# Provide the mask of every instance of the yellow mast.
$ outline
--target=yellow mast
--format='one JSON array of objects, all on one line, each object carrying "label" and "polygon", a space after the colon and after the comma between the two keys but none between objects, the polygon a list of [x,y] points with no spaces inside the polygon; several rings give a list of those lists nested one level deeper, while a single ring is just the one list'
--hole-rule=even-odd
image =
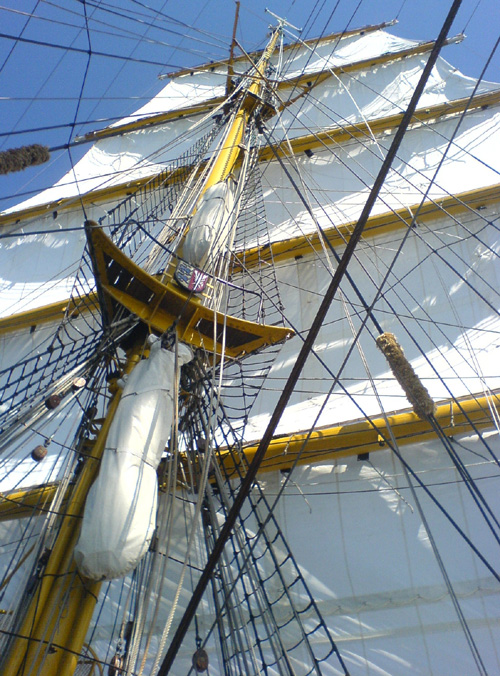
[{"label": "yellow mast", "polygon": [[[55,543],[23,620],[10,647],[4,663],[3,676],[18,676],[22,674],[35,673],[39,676],[70,676],[74,673],[100,589],[100,583],[90,582],[78,575],[73,559],[73,550],[79,535],[78,524],[83,514],[86,496],[97,475],[109,428],[118,406],[120,394],[116,393],[110,405],[104,422],[93,447],[92,455],[86,462],[73,491]],[[274,32],[255,69],[258,75],[252,79],[252,83],[245,91],[238,111],[225,137],[222,147],[206,180],[202,194],[211,186],[225,179],[233,169],[240,152],[240,147],[249,118],[258,102],[264,79],[264,74],[281,32],[281,26]],[[136,346],[128,357],[125,372],[130,372],[140,359],[142,346]]]},{"label": "yellow mast", "polygon": [[[17,636],[11,645],[3,669],[3,676],[16,676],[22,668],[24,673],[34,673],[47,676],[53,676],[73,673],[100,589],[100,583],[88,583],[81,579],[76,572],[72,557],[73,550],[78,538],[80,521],[88,492],[97,475],[109,428],[121,398],[118,390],[109,406],[105,420],[99,432],[91,453],[82,470],[67,506],[56,541],[21,625],[16,632]],[[125,372],[130,372],[140,358],[140,349],[134,349],[128,358]],[[64,671],[59,668],[60,661],[71,667]],[[65,654],[65,650],[73,650],[77,655]],[[48,643],[52,643],[55,649],[47,651]]]},{"label": "yellow mast", "polygon": [[263,86],[265,73],[270,58],[275,48],[282,28],[278,28],[273,34],[269,43],[263,53],[261,58],[255,68],[257,75],[253,77],[253,81],[246,91],[239,109],[232,124],[229,129],[222,148],[207,178],[201,194],[213,185],[225,179],[233,169],[240,152],[240,147],[247,124]]}]

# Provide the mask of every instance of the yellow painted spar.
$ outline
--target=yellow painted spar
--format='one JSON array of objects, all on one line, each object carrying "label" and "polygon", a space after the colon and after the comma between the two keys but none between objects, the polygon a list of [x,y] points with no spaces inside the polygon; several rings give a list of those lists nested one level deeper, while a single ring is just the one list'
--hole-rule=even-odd
[{"label": "yellow painted spar", "polygon": [[[88,207],[120,199],[135,192],[145,186],[153,186],[167,185],[178,180],[184,170],[182,167],[174,170],[167,170],[161,173],[103,188],[78,196],[69,197],[10,213],[0,215],[0,227],[13,226],[32,219],[46,216],[55,211],[76,211],[80,214],[82,204]],[[291,139],[290,146],[295,154],[341,142],[353,137],[366,135],[369,128],[379,134],[397,127],[399,115],[369,120],[365,123],[341,128],[337,126],[328,130]],[[415,123],[420,124],[424,122],[463,112],[468,102],[465,98],[417,110],[414,116]],[[474,98],[468,105],[469,110],[497,105],[500,101],[500,92],[496,90]],[[274,154],[270,148],[263,148],[260,157],[261,162],[273,160]],[[233,139],[229,145],[237,156],[237,143]],[[276,147],[280,155],[284,153],[285,146],[281,145]]]},{"label": "yellow painted spar", "polygon": [[[33,515],[50,512],[50,506],[56,494],[58,487],[58,483],[52,483],[42,486],[38,486],[23,490],[18,490],[0,494],[0,522],[14,520]],[[64,500],[61,506],[61,512],[65,507]]]},{"label": "yellow painted spar", "polygon": [[[89,132],[83,136],[81,140],[92,141],[107,138],[135,131],[149,127],[160,125],[173,120],[177,120],[187,116],[207,112],[224,101],[225,97],[214,97],[199,104],[178,109],[164,113],[159,113],[120,125]],[[331,41],[340,37],[346,37],[364,32],[372,32],[390,24],[380,24],[382,25],[368,27],[362,31],[358,30],[349,31],[343,34],[335,34],[316,40],[306,40],[305,43],[317,47],[318,43]],[[195,71],[211,70],[226,65],[227,61],[225,60],[197,67]],[[408,57],[408,49],[403,51],[385,55],[383,58],[388,61]],[[297,85],[300,78],[294,78],[276,83],[276,87],[280,89]],[[349,64],[349,72],[366,67],[366,60]],[[248,56],[256,60],[261,52],[255,52],[234,59],[235,63],[248,60]],[[194,73],[194,70],[181,70],[168,76],[172,78]],[[331,76],[331,70],[323,70],[313,74],[314,78]],[[290,49],[298,45],[284,45],[284,50]],[[334,68],[333,72],[340,73],[342,68]],[[310,73],[307,78],[311,79]]]},{"label": "yellow painted spar", "polygon": [[[500,201],[500,183],[488,187],[464,192],[434,201],[426,201],[420,209],[418,221],[423,222],[431,221],[444,211],[455,215],[473,209],[478,209]],[[320,250],[322,246],[317,232],[307,236],[299,236],[260,247],[250,248],[237,254],[244,268],[252,268],[261,260],[278,262],[310,253],[314,250]],[[19,329],[34,327],[55,320],[61,320],[65,316],[68,304],[74,302],[69,299],[32,310],[0,319],[0,335],[4,335]],[[415,204],[410,206],[370,217],[364,232],[364,239],[410,226],[411,213],[415,213],[420,205]],[[352,221],[334,228],[328,228],[324,230],[326,236],[333,246],[341,246],[345,245],[356,222]],[[87,305],[97,303],[96,294],[90,294],[75,301],[75,309],[85,313]],[[83,301],[81,309],[79,301]]]},{"label": "yellow painted spar", "polygon": [[253,322],[217,312],[204,305],[201,300],[180,288],[168,277],[164,283],[144,270],[130,259],[97,227],[90,230],[88,236],[92,244],[94,271],[104,293],[107,315],[113,318],[117,305],[124,307],[135,315],[152,330],[163,334],[175,324],[178,338],[196,348],[202,348],[209,353],[216,352],[219,356],[223,350],[228,357],[237,358],[255,351],[265,346],[281,342],[294,335],[293,329]]},{"label": "yellow painted spar", "polygon": [[[92,454],[87,460],[71,495],[56,542],[44,569],[35,594],[27,610],[17,636],[10,647],[3,676],[19,676],[20,670],[40,676],[69,676],[74,673],[100,589],[100,583],[86,581],[78,575],[72,556],[79,532],[79,524],[90,487],[97,474],[99,461],[103,454],[108,431],[117,409],[120,397],[118,392],[111,403],[104,422],[93,447]],[[146,322],[152,326],[161,314],[161,302],[168,301],[164,310],[168,324],[163,330],[172,326],[170,303],[177,292],[173,287],[160,283],[137,266],[112,244],[99,228],[90,228],[89,233],[96,277],[107,294],[107,310],[112,315],[117,293],[137,304],[136,313],[149,312]],[[250,85],[225,139],[221,150],[208,176],[204,189],[224,179],[232,170],[240,151],[239,146],[254,102],[262,84],[257,80]],[[231,326],[228,318],[221,318],[220,323],[227,322],[227,335],[232,337],[235,349],[241,351],[243,344],[263,341],[252,322],[245,322],[243,328],[240,320],[235,320],[238,326]],[[201,313],[207,309],[183,292],[177,300],[187,308],[194,303],[194,317],[189,316],[183,335],[200,334],[204,321],[213,327],[214,312],[208,321]],[[262,77],[281,30],[276,29],[256,69]],[[128,359],[126,371],[130,372],[139,360],[142,346],[133,350]],[[128,275],[125,281],[117,273],[113,279],[108,278],[119,264]],[[113,266],[109,266],[105,256],[112,254]],[[265,327],[267,333],[277,327]],[[47,651],[47,641],[53,647]]]},{"label": "yellow painted spar", "polygon": [[[271,443],[261,466],[260,472],[267,472],[279,469],[290,469],[300,453],[298,464],[310,464],[388,449],[386,440],[390,439],[387,426],[384,418],[376,418],[370,422],[366,419],[355,421],[332,427],[317,429],[310,434],[304,433],[274,438]],[[480,396],[442,402],[438,405],[435,418],[447,436],[472,432],[476,429],[494,428],[490,404],[500,412],[500,396],[495,394],[488,398]],[[406,410],[393,413],[388,416],[389,423],[399,445],[407,445],[435,439],[436,435],[429,423],[421,420],[413,413]],[[15,511],[8,512],[10,505],[0,504],[0,521],[10,518],[21,518],[30,516],[37,507],[40,494],[40,487],[15,492],[16,505]],[[215,459],[232,475],[244,473],[256,450],[255,444],[243,448],[245,463],[235,463],[231,454],[223,449]],[[45,504],[47,509],[58,485],[53,485],[44,494]]]},{"label": "yellow painted spar", "polygon": [[257,102],[263,86],[265,72],[281,31],[276,30],[255,68],[257,76],[247,90],[239,109],[225,139],[221,150],[202,190],[202,194],[213,185],[224,180],[234,168],[241,150],[240,145],[242,141],[248,120]]},{"label": "yellow painted spar", "polygon": [[[89,489],[96,475],[108,432],[120,399],[118,392],[111,402],[104,422],[68,500],[58,535],[42,573],[36,590],[8,652],[3,671],[3,676],[18,676],[22,673],[32,673],[38,676],[69,676],[74,673],[100,589],[100,584],[82,579],[76,571],[72,555],[79,533],[79,526]],[[258,77],[249,87],[225,139],[222,149],[209,174],[203,190],[226,178],[236,165],[247,121],[259,97],[261,82]],[[125,296],[130,296],[134,312],[148,324],[155,326],[163,300],[173,298],[173,291],[150,276],[146,290],[154,296],[142,301],[113,284],[106,284],[106,274],[102,285],[110,305],[118,301],[127,307]],[[339,443],[338,450],[346,455],[359,453],[358,435],[367,431],[355,426],[350,430],[354,446],[346,447],[346,434],[343,428],[316,431],[307,442],[310,455],[299,462],[312,462],[325,458],[325,452],[334,453],[331,446]],[[304,445],[305,435],[295,435],[286,439],[274,439],[265,460],[265,468],[276,469],[285,457],[289,467]],[[251,322],[231,324],[232,319],[227,317],[223,320],[232,331],[236,341],[254,341],[266,340],[270,330],[277,327],[266,327],[267,335],[254,335]],[[400,426],[407,431],[400,439],[415,438],[430,433],[425,424],[407,412]],[[491,424],[486,403],[479,399],[473,401],[469,414],[479,427]],[[39,491],[14,498],[25,507],[36,510],[42,497],[48,504],[52,494]],[[183,335],[190,343],[189,332],[202,332],[200,325],[207,319],[199,313],[203,310],[194,303],[194,319],[190,316]],[[264,70],[278,39],[276,30],[257,67],[257,73],[263,78]],[[454,405],[446,405],[448,417],[451,407],[455,418],[454,432],[471,429],[464,416]],[[40,316],[30,312],[10,323],[10,330],[26,326]],[[44,320],[48,321],[68,309],[59,305],[45,309]],[[135,348],[129,356],[126,371],[131,371],[140,358],[142,348]],[[375,432],[376,442],[371,437],[363,443],[366,450],[379,441],[384,434],[382,423],[376,421],[380,426]],[[44,205],[27,211],[31,216],[44,214],[51,205]],[[133,267],[137,289],[146,277]],[[60,208],[75,207],[74,200],[56,202]],[[12,223],[23,218],[21,212],[7,217],[5,222]],[[121,186],[104,192],[99,196],[109,199]],[[236,472],[227,455],[221,460],[230,471]],[[255,451],[254,446],[244,450],[249,459]],[[439,407],[436,416],[438,420],[447,416]],[[82,199],[93,201],[97,198],[94,193]],[[500,407],[496,397],[493,405]],[[12,502],[13,496],[9,495],[7,500]],[[166,322],[173,323],[168,315]],[[370,60],[370,66],[378,61]]]},{"label": "yellow painted spar", "polygon": [[121,199],[129,195],[133,195],[140,189],[147,186],[153,190],[161,186],[177,181],[180,177],[185,175],[185,166],[173,170],[167,169],[161,172],[138,179],[127,180],[121,183],[96,189],[84,194],[59,199],[46,203],[7,213],[0,214],[0,227],[16,226],[29,220],[50,216],[51,219],[54,211],[76,212],[82,217],[82,205],[88,208]]},{"label": "yellow painted spar", "polygon": [[[285,81],[283,86],[300,86],[307,82],[316,85],[329,78],[333,74],[338,75],[370,69],[392,62],[404,59],[431,51],[436,43],[433,41],[428,41],[409,48],[383,54],[329,69],[324,69],[303,74]],[[445,45],[452,44],[460,40],[461,36],[446,39]]]},{"label": "yellow painted spar", "polygon": [[[351,73],[378,66],[431,51],[434,45],[434,41],[428,41],[412,47],[357,61],[351,63],[311,72],[298,76],[273,83],[278,90],[306,85],[316,86],[330,77],[344,73]],[[199,104],[163,113],[154,114],[137,120],[90,132],[84,135],[81,140],[89,142],[136,131],[153,126],[159,125],[191,115],[207,112],[224,101],[224,97],[214,97]],[[218,67],[225,66],[226,61],[222,61],[198,67],[194,70],[185,70],[171,74],[172,78],[204,70],[214,70]],[[322,39],[322,41],[332,41],[337,36],[333,35]],[[317,46],[318,41],[304,41],[308,43]],[[238,58],[240,60],[248,60],[246,55]],[[455,42],[457,38],[452,38],[446,43]],[[259,53],[248,55],[252,58],[257,57]],[[371,30],[376,30],[382,26],[374,26]],[[283,49],[290,48],[294,45],[288,45]],[[352,31],[353,35],[361,31]],[[349,33],[345,33],[342,37],[347,37]]]},{"label": "yellow painted spar", "polygon": [[[259,156],[260,161],[268,161],[273,159],[277,153],[281,157],[289,156],[292,147],[294,155],[304,152],[347,141],[354,138],[363,137],[369,138],[371,134],[375,135],[395,130],[400,124],[403,118],[403,113],[377,118],[353,125],[340,125],[315,133],[284,141],[277,145],[263,147]],[[498,105],[500,101],[500,90],[496,90],[477,96],[472,100],[468,97],[418,109],[412,117],[411,126],[433,122],[442,118],[461,113],[466,110],[482,109]]]},{"label": "yellow painted spar", "polygon": [[61,321],[65,316],[77,316],[78,314],[87,312],[90,306],[97,307],[98,303],[97,293],[89,293],[87,295],[52,303],[36,309],[14,314],[4,318],[0,319],[0,335],[28,328],[35,328],[40,324],[44,323]]},{"label": "yellow painted spar", "polygon": [[[418,211],[418,222],[424,223],[448,214],[456,215],[474,209],[478,210],[496,203],[500,203],[500,183],[487,187],[464,192],[420,204],[407,206],[370,217],[363,232],[364,239],[388,233],[403,228],[408,228],[412,222],[412,215]],[[237,253],[236,258],[242,263],[241,268],[252,268],[262,261],[277,262],[308,254],[313,250],[320,251],[324,249],[317,231],[307,235],[302,235],[271,243],[258,247],[249,248],[244,251]],[[335,226],[323,230],[326,239],[335,247],[346,246],[357,220]],[[234,271],[238,270],[235,264]]]},{"label": "yellow painted spar", "polygon": [[[266,345],[283,341],[294,333],[291,329],[265,325],[216,312],[205,305],[199,298],[178,286],[172,279],[176,261],[172,262],[159,279],[149,274],[124,254],[104,233],[97,223],[87,221],[87,232],[95,277],[103,294],[101,299],[105,306],[107,319],[113,318],[117,307],[124,307],[134,314],[151,330],[163,333],[175,326],[179,339],[195,347],[220,355],[223,349],[227,356],[236,358],[255,351]],[[257,76],[242,93],[242,99],[224,138],[217,156],[209,170],[199,197],[212,186],[225,180],[233,170],[241,152],[241,144],[249,118],[254,110],[262,102],[259,95],[263,85],[266,68],[281,31],[276,30],[255,69]]]},{"label": "yellow painted spar", "polygon": [[[367,34],[394,25],[395,21],[390,21],[374,25],[368,25],[364,27],[331,34],[317,38],[308,39],[299,43],[291,43],[283,46],[283,52],[294,50],[298,47],[304,45],[316,48],[320,45],[336,40],[352,37],[361,34]],[[217,61],[213,61],[193,68],[186,68],[179,70],[160,76],[160,78],[169,78],[171,79],[201,71],[212,71],[229,63],[229,58]],[[262,49],[246,55],[233,58],[233,63],[246,62],[249,56],[254,61],[258,59],[262,54]]]},{"label": "yellow painted spar", "polygon": [[[387,447],[387,442],[390,438],[388,426],[384,418],[377,418],[370,421],[365,419],[337,426],[314,430],[311,434],[305,432],[272,439],[260,468],[260,472],[290,469],[296,462],[301,465],[342,458],[377,451]],[[442,403],[437,408],[435,418],[446,435],[450,436],[473,431],[472,422],[476,428],[482,429],[495,427],[490,404],[500,413],[500,396],[496,394],[489,397],[475,397]],[[400,412],[388,416],[388,423],[399,445],[413,444],[436,438],[436,433],[428,421],[422,421],[414,412]],[[246,468],[253,458],[257,449],[257,445],[250,445],[242,449],[244,461],[227,451],[220,453],[218,459],[228,473],[230,477],[245,473]]]}]

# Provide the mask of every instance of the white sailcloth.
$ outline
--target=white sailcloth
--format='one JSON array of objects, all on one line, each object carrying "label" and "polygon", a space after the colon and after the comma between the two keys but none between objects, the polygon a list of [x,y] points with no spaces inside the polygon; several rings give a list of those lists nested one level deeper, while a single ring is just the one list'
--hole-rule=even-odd
[{"label": "white sailcloth", "polygon": [[[173,417],[173,398],[174,380],[180,375],[175,373],[175,354],[162,348],[159,340],[152,344],[150,358],[139,362],[127,379],[119,406],[109,432],[99,474],[88,495],[79,541],[75,550],[75,559],[81,574],[90,579],[112,579],[123,576],[135,568],[147,551],[156,526],[157,484],[156,471],[170,434]],[[180,366],[193,358],[188,346],[179,345],[178,362]]]},{"label": "white sailcloth", "polygon": [[230,216],[234,203],[234,196],[227,181],[217,183],[209,188],[202,197],[198,208],[191,222],[189,230],[183,245],[183,256],[193,267],[204,268],[206,264],[210,265],[209,257],[211,256],[212,262],[217,258],[217,253],[226,243],[229,234],[231,222]]}]

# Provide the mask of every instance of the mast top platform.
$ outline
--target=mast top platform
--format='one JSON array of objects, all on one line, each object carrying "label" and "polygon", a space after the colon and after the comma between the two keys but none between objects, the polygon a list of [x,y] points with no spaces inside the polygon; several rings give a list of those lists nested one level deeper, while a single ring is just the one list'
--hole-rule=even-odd
[{"label": "mast top platform", "polygon": [[299,28],[295,26],[290,23],[285,19],[272,12],[269,8],[265,8],[265,12],[269,14],[279,21],[280,26],[278,27],[281,27],[285,25],[299,32],[302,32],[302,28]]}]

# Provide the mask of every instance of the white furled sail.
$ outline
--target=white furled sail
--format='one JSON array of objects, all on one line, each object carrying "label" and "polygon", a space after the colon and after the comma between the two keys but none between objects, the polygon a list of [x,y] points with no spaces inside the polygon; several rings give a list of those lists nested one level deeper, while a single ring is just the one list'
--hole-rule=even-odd
[{"label": "white furled sail", "polygon": [[234,225],[234,196],[231,184],[231,179],[220,181],[208,188],[201,198],[198,204],[182,246],[182,259],[178,262],[175,275],[177,282],[186,289],[197,292],[203,291],[210,275],[217,275],[218,266],[221,262],[221,255],[227,251],[227,247]]},{"label": "white furled sail", "polygon": [[[147,551],[156,526],[156,516],[158,484],[156,471],[170,435],[174,408],[173,402],[174,380],[180,376],[175,370],[175,353],[161,347],[161,340],[153,341],[149,359],[140,361],[126,380],[118,409],[110,428],[99,474],[88,495],[80,537],[75,550],[75,559],[81,574],[95,580],[119,578],[134,569]],[[178,368],[193,357],[190,349],[181,343],[178,350]]]},{"label": "white furled sail", "polygon": [[234,204],[234,198],[229,181],[223,181],[212,186],[203,194],[195,214],[191,221],[188,233],[183,244],[183,258],[194,267],[204,268],[216,259],[218,253],[226,244],[231,224],[230,217]]}]

